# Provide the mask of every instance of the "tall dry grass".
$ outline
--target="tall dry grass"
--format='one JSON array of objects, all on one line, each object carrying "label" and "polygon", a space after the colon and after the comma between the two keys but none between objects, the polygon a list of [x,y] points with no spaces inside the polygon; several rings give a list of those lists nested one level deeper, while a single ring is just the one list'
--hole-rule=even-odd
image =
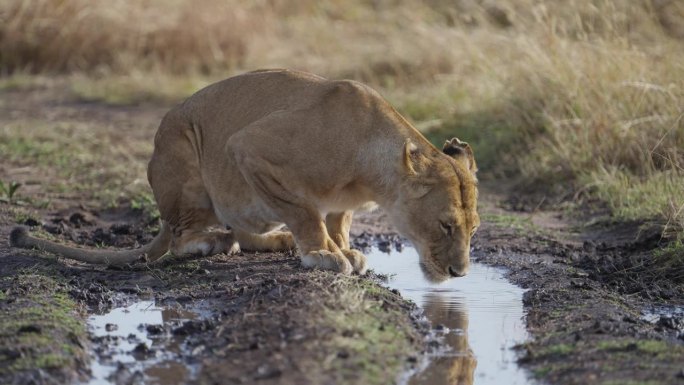
[{"label": "tall dry grass", "polygon": [[159,70],[180,73],[191,71],[207,72],[220,68],[231,68],[241,63],[246,51],[245,30],[255,30],[259,20],[252,15],[248,16],[242,10],[231,7],[229,3],[218,0],[203,0],[200,6],[190,1],[168,0],[129,1],[120,0],[7,0],[0,3],[0,66],[6,72],[21,70],[32,72],[100,71]]},{"label": "tall dry grass", "polygon": [[484,177],[520,177],[529,185],[544,186],[559,194],[586,192],[607,202],[617,215],[627,218],[657,218],[675,228],[684,228],[684,15],[684,4],[676,0],[454,0],[345,0],[171,1],[157,0],[6,0],[0,3],[0,68],[6,74],[14,72],[71,73],[75,92],[85,97],[121,102],[152,98],[157,94],[177,99],[189,93],[188,79],[200,78],[199,83],[249,69],[268,67],[292,67],[331,76],[356,78],[375,86],[433,139],[455,134],[475,144]]}]

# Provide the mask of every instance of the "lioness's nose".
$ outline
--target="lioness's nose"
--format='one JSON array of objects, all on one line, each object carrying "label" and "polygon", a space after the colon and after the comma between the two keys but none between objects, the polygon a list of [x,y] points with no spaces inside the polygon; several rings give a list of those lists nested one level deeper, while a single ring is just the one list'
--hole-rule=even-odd
[{"label": "lioness's nose", "polygon": [[468,270],[467,268],[461,269],[454,269],[453,266],[449,266],[448,269],[449,274],[453,277],[462,277],[466,275]]}]

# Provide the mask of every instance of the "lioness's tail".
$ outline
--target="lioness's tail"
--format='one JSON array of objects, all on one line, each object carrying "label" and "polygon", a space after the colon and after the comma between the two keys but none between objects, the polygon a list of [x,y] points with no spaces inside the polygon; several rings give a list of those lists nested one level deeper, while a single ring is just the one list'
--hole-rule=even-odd
[{"label": "lioness's tail", "polygon": [[10,235],[10,246],[24,248],[35,248],[62,256],[68,258],[94,264],[119,265],[125,265],[142,259],[151,262],[157,260],[168,251],[171,240],[171,232],[169,226],[163,221],[159,234],[148,244],[139,248],[130,250],[89,250],[78,248],[65,246],[51,241],[41,239],[31,236],[25,227],[17,227],[13,229]]}]

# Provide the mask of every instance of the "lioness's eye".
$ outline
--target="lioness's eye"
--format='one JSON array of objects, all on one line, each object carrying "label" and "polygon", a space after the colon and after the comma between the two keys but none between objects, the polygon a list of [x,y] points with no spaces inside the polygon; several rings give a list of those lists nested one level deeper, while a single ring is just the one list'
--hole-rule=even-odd
[{"label": "lioness's eye", "polygon": [[440,221],[440,226],[443,232],[447,235],[451,235],[452,231],[452,227],[450,224]]}]

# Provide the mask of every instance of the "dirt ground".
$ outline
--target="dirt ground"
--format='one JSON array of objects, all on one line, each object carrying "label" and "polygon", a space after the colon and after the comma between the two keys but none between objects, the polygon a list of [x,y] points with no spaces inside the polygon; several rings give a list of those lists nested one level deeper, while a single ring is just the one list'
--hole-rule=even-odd
[{"label": "dirt ground", "polygon": [[[428,347],[425,337],[429,327],[417,319],[415,306],[380,285],[383,277],[346,277],[326,272],[303,270],[292,253],[251,253],[178,261],[152,267],[141,265],[121,270],[89,266],[44,255],[36,251],[10,249],[7,242],[11,228],[21,223],[45,237],[92,247],[132,247],[149,241],[156,230],[156,219],[147,206],[132,198],[120,197],[114,205],[106,205],[88,189],[63,188],[64,178],[70,183],[82,183],[80,176],[56,171],[54,164],[37,162],[32,154],[1,154],[0,177],[1,181],[17,180],[23,183],[16,200],[0,205],[0,384],[58,384],[86,379],[89,373],[89,346],[100,352],[117,341],[89,337],[85,324],[86,316],[149,297],[158,303],[185,309],[203,308],[203,317],[157,328],[147,328],[147,333],[168,342],[181,337],[186,348],[180,353],[182,360],[197,369],[192,382],[206,384],[241,383],[268,383],[383,384],[393,382],[397,375],[420,361]],[[506,189],[493,183],[483,183],[480,208],[483,225],[473,240],[473,258],[485,263],[508,267],[510,279],[528,290],[523,299],[532,340],[520,347],[520,361],[540,382],[555,384],[684,384],[684,313],[644,316],[644,312],[684,305],[684,288],[648,272],[648,261],[654,248],[661,247],[659,233],[636,223],[616,223],[600,220],[600,212],[544,209],[514,200]],[[152,105],[118,107],[78,102],[58,86],[9,89],[0,92],[0,135],[13,135],[7,126],[63,123],[84,124],[97,140],[134,147],[139,141],[150,145],[134,152],[129,161],[144,169],[155,128],[167,107]],[[379,212],[357,216],[352,232],[356,246],[391,247],[401,240]],[[112,379],[115,384],[137,384],[142,375],[121,364]],[[146,346],[137,346],[136,355],[160,354]],[[96,175],[106,175],[106,165],[98,165]],[[48,135],[34,140],[52,140]]]}]

